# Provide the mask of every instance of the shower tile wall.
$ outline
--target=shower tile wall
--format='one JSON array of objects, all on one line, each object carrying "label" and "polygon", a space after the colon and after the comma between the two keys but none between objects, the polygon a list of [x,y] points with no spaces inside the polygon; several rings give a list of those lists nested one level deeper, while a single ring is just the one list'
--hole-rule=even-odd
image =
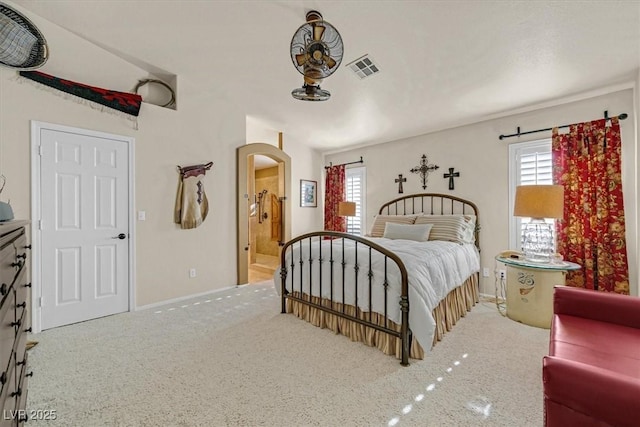
[{"label": "shower tile wall", "polygon": [[261,224],[257,219],[251,222],[253,229],[252,231],[256,238],[256,253],[274,256],[278,256],[278,250],[277,237],[272,237],[272,227],[271,223],[273,216],[271,201],[273,196],[278,196],[278,167],[272,167],[255,171],[255,192],[259,193],[264,190],[268,190],[264,198],[263,196],[264,207],[263,212],[267,212],[267,218],[262,220]]}]

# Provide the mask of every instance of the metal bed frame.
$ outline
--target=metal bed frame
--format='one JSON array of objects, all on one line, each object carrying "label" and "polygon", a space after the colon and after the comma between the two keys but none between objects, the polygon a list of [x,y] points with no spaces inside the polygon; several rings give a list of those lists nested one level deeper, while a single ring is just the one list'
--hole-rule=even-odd
[{"label": "metal bed frame", "polygon": [[[409,353],[412,337],[409,321],[409,303],[407,270],[400,258],[393,252],[365,238],[341,232],[327,231],[316,231],[296,237],[285,243],[281,252],[280,267],[282,313],[286,313],[286,300],[288,299],[396,337],[401,340],[401,365],[408,366]],[[383,204],[379,210],[379,214],[392,215],[409,215],[422,213],[432,215],[467,214],[476,216],[475,245],[480,250],[478,219],[478,210],[475,204],[467,200],[445,194],[429,193],[423,193],[400,197]],[[367,315],[358,306],[358,273],[361,268],[367,268],[369,304],[370,308],[373,282],[372,255],[377,252],[384,257],[384,276],[381,281],[384,288],[384,314],[384,326],[373,322],[371,311]],[[354,246],[346,248],[355,252],[355,264],[352,268],[355,278],[355,315],[345,312],[345,306],[352,303],[344,301],[345,277],[348,273],[345,261],[345,241],[354,241]],[[311,249],[314,240],[318,242],[326,239],[341,239],[338,249],[334,251],[334,244],[329,245],[329,254],[323,254],[321,244],[318,261],[310,256],[308,260],[299,259],[297,267],[292,253],[290,265],[286,265],[286,254],[298,250],[301,255],[305,244]],[[399,270],[401,279],[401,293],[399,301],[389,301],[388,296],[389,281],[387,275],[390,266],[395,264]],[[399,303],[401,312],[400,330],[393,329],[389,324],[388,311],[388,303]],[[303,292],[303,281],[309,279],[309,291],[312,295],[316,288],[321,296],[323,287],[327,285],[330,289],[330,299],[319,297],[319,302]],[[342,301],[334,301],[334,277],[341,274],[342,282]],[[315,288],[313,283],[314,261],[318,262],[319,282]],[[358,260],[358,246],[367,248],[368,259]],[[325,261],[330,263],[330,277],[322,276],[322,265]],[[305,279],[303,269],[305,262],[309,263],[309,276]],[[290,277],[291,291],[286,290],[286,279]],[[296,291],[295,280],[297,274],[299,279],[298,291]]]}]

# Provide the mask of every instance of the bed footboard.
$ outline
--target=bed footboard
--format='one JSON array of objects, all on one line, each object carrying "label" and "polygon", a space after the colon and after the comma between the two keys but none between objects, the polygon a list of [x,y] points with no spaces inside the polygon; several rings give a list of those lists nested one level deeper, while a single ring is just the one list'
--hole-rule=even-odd
[{"label": "bed footboard", "polygon": [[[406,267],[397,255],[383,247],[364,238],[345,233],[329,231],[318,231],[299,236],[287,242],[282,248],[280,266],[282,313],[286,313],[286,299],[294,301],[388,334],[397,337],[401,340],[401,365],[409,366],[409,351],[411,343],[411,331],[409,325],[409,310],[408,279]],[[400,309],[400,331],[393,329],[390,315]],[[344,308],[350,305],[356,308],[354,314]],[[384,321],[380,322],[378,316],[384,316]]]}]

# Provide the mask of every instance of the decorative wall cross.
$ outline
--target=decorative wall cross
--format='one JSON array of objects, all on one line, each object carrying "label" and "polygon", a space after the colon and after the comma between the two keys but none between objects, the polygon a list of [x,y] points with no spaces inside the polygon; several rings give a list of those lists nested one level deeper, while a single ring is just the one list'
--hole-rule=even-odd
[{"label": "decorative wall cross", "polygon": [[415,173],[419,173],[422,181],[422,188],[425,189],[427,188],[427,175],[431,172],[439,168],[439,166],[432,164],[428,164],[427,156],[423,154],[421,158],[420,165],[415,167],[410,170],[410,172]]},{"label": "decorative wall cross", "polygon": [[406,178],[405,177],[404,179],[402,174],[399,174],[397,179],[395,179],[395,183],[397,183],[399,184],[398,193],[401,194],[403,193],[403,182],[406,182]]},{"label": "decorative wall cross", "polygon": [[445,178],[449,178],[449,190],[454,190],[454,178],[460,176],[460,175],[459,171],[454,173],[454,168],[449,168],[449,174],[446,173],[442,176]]}]

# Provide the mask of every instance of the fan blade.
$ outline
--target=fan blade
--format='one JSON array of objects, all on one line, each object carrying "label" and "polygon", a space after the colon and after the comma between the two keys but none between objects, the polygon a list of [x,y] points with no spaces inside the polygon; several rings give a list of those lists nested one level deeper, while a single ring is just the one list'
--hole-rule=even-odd
[{"label": "fan blade", "polygon": [[330,57],[324,54],[323,59],[328,67],[331,69],[331,68],[335,67],[335,66],[337,62],[333,59]]},{"label": "fan blade", "polygon": [[315,41],[320,41],[325,30],[325,27],[321,25],[316,24],[313,28],[313,40]]},{"label": "fan blade", "polygon": [[296,57],[296,61],[299,67],[303,65],[308,61],[309,57],[310,56],[306,53],[302,53],[304,54],[297,54]]}]

